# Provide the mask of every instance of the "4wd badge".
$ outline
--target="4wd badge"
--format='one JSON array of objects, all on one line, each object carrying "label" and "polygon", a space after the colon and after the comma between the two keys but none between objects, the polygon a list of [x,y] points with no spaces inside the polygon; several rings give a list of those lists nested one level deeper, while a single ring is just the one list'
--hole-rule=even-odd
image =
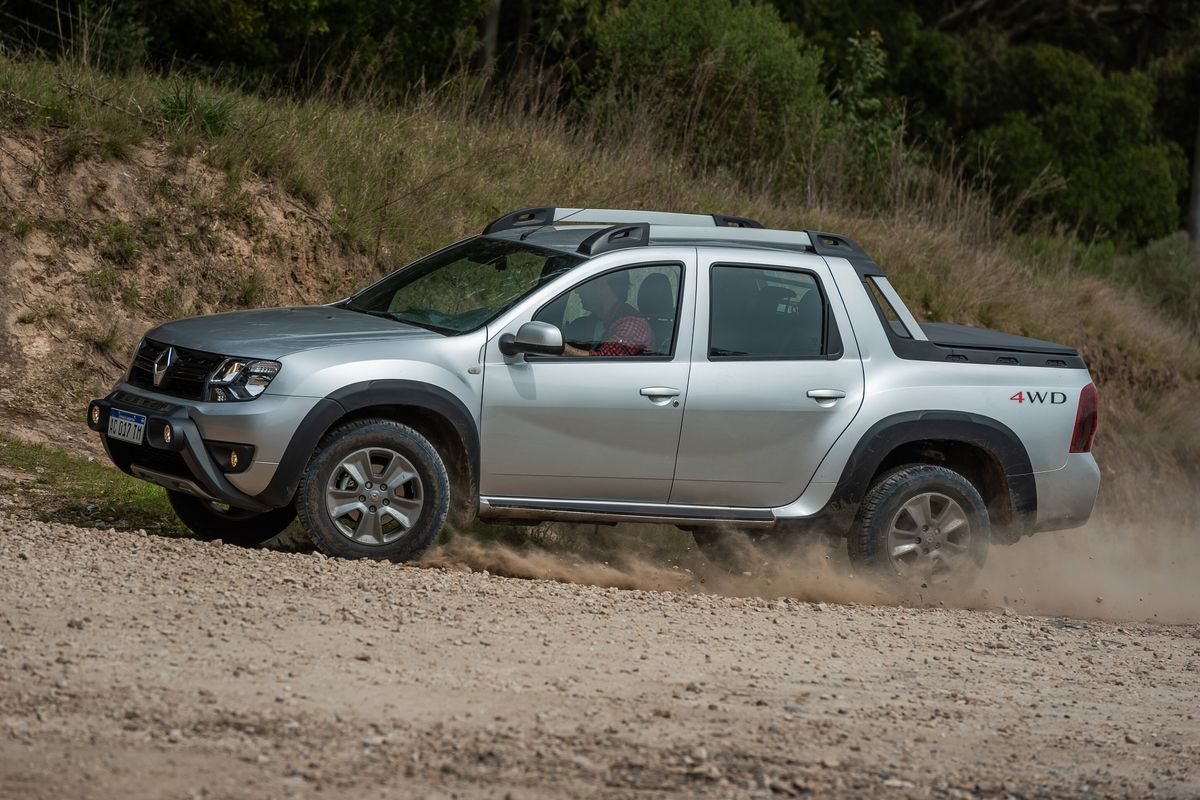
[{"label": "4wd badge", "polygon": [[1040,404],[1065,404],[1067,401],[1067,395],[1059,391],[1046,392],[1042,391],[1019,391],[1013,395],[1009,399],[1020,404],[1026,402]]}]

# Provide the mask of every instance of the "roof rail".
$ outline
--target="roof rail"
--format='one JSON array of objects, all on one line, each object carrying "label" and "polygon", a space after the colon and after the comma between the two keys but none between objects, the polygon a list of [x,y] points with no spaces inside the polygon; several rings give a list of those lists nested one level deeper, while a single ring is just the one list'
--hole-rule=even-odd
[{"label": "roof rail", "polygon": [[626,225],[615,225],[601,230],[589,236],[580,243],[578,250],[582,255],[594,256],[614,250],[632,247],[649,245],[650,241],[651,228],[649,224],[643,222]]},{"label": "roof rail", "polygon": [[555,207],[534,207],[516,210],[497,218],[484,227],[483,234],[485,235],[519,227],[532,226],[542,226],[550,224],[554,221]]},{"label": "roof rail", "polygon": [[642,223],[661,225],[710,228],[714,227],[745,228],[762,229],[761,223],[746,217],[718,214],[709,215],[652,211],[580,208],[560,208],[543,206],[520,209],[501,216],[489,223],[482,232],[486,235],[515,228],[551,225],[557,223],[576,225],[598,224],[605,225],[628,225]]}]

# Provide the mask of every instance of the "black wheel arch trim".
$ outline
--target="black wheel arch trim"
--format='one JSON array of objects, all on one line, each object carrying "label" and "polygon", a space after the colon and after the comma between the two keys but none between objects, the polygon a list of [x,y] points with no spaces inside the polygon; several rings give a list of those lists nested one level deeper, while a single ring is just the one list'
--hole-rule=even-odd
[{"label": "black wheel arch trim", "polygon": [[860,439],[846,463],[832,497],[822,513],[834,516],[840,529],[848,529],[879,468],[890,453],[903,445],[924,441],[955,441],[979,447],[991,453],[1004,471],[1012,498],[1014,522],[1023,532],[1031,529],[1037,513],[1036,483],[1027,450],[1017,435],[1006,425],[990,417],[964,412],[944,410],[904,412],[888,416],[872,425]]},{"label": "black wheel arch trim", "polygon": [[268,486],[255,498],[266,505],[276,507],[285,505],[292,500],[304,470],[322,438],[340,420],[358,410],[375,406],[405,406],[419,408],[441,416],[451,424],[461,439],[470,459],[472,475],[479,476],[480,443],[477,424],[463,402],[447,390],[432,384],[402,379],[385,379],[360,382],[345,386],[319,401],[302,421],[293,435]]}]

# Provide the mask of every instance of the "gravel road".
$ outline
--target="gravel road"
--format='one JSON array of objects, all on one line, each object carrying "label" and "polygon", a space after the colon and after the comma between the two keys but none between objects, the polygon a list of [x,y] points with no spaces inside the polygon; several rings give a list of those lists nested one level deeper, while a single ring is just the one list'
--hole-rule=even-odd
[{"label": "gravel road", "polygon": [[501,577],[463,568],[394,566],[33,522],[0,513],[0,796],[16,798],[460,797],[857,796],[901,797],[1196,796],[1200,793],[1200,631],[1196,626],[1080,621],[977,611],[921,609],[617,589]]}]

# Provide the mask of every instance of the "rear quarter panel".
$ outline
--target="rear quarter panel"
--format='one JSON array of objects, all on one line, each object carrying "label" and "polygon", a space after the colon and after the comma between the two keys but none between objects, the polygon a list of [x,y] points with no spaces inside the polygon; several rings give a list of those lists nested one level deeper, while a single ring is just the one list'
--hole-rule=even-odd
[{"label": "rear quarter panel", "polygon": [[1091,381],[1086,370],[1001,366],[913,361],[896,358],[877,358],[867,365],[865,397],[861,411],[819,469],[816,481],[836,481],[853,448],[872,425],[891,415],[913,411],[950,411],[971,413],[994,419],[1012,430],[1025,446],[1034,473],[1062,468],[1067,460],[1080,391]]},{"label": "rear quarter panel", "polygon": [[853,450],[869,428],[883,418],[903,412],[939,410],[966,412],[988,417],[1009,427],[1025,446],[1034,472],[1057,470],[1066,465],[1080,392],[1092,380],[1086,369],[940,362],[901,359],[894,353],[858,273],[845,259],[827,258],[853,323],[853,333],[863,357],[866,382],[863,408],[820,466],[814,482],[836,482]]}]

